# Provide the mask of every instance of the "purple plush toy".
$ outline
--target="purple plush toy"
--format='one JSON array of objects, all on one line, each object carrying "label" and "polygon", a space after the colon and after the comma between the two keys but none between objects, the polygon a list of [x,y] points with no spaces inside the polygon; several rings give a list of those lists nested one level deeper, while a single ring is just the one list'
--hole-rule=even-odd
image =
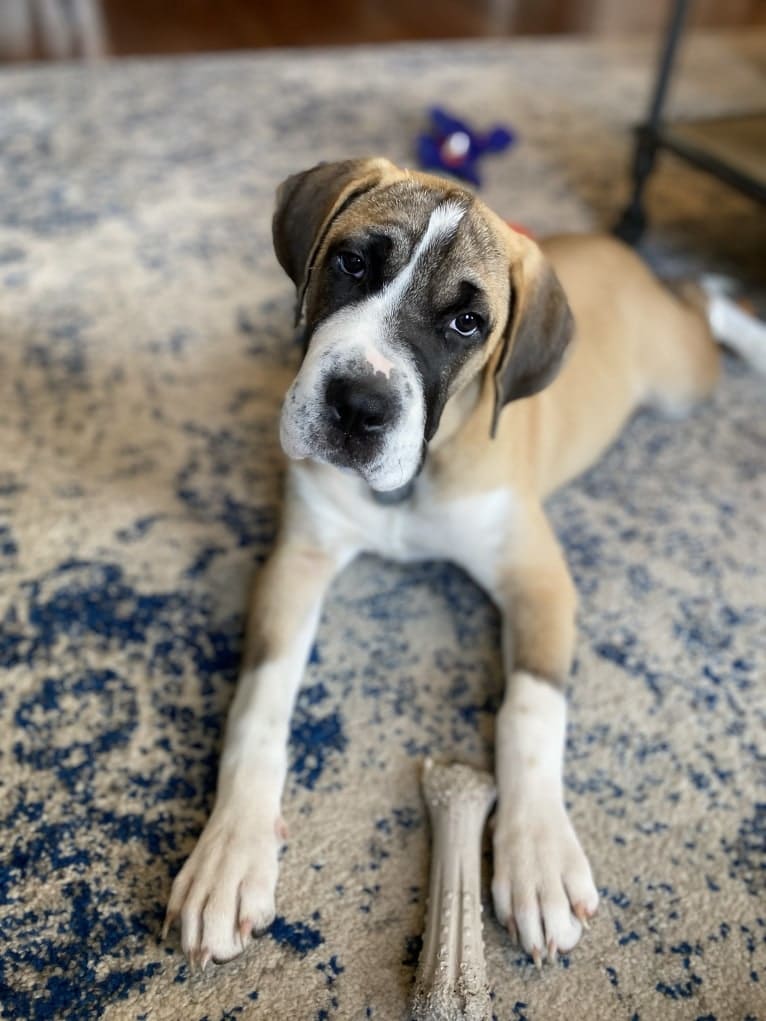
[{"label": "purple plush toy", "polygon": [[482,134],[475,131],[465,122],[457,119],[441,108],[431,108],[430,115],[432,125],[431,132],[418,136],[418,157],[422,169],[448,172],[477,186],[481,184],[477,166],[479,158],[486,153],[500,153],[515,142],[515,134],[506,127],[496,125],[489,133]]}]

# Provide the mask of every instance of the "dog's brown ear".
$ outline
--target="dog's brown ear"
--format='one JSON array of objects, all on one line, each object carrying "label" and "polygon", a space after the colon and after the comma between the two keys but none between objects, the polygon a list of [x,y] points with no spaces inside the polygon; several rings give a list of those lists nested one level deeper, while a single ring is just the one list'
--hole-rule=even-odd
[{"label": "dog's brown ear", "polygon": [[272,227],[274,249],[281,265],[297,287],[300,306],[314,259],[333,220],[356,198],[379,184],[385,176],[396,170],[388,160],[372,158],[323,163],[288,178],[278,187]]},{"label": "dog's brown ear", "polygon": [[526,241],[523,256],[511,260],[511,288],[508,321],[501,344],[501,352],[494,371],[495,398],[491,432],[494,437],[501,410],[511,401],[531,396],[543,389],[555,378],[561,366],[563,357],[574,331],[574,319],[562,286],[552,267],[543,257],[536,245]]}]

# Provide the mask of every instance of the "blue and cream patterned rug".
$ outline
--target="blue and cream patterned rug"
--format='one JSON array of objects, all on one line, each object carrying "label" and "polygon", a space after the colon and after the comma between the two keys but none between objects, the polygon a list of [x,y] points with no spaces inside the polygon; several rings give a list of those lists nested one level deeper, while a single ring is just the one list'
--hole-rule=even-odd
[{"label": "blue and cream patterned rug", "polygon": [[[467,117],[511,121],[521,139],[512,153],[487,165],[487,201],[537,232],[609,225],[626,193],[627,128],[644,110],[654,56],[653,45],[520,42],[306,53],[5,71],[0,76],[0,714],[0,1000],[3,1018],[139,1021],[401,1019],[409,997],[423,924],[429,844],[417,776],[425,753],[490,765],[494,711],[501,689],[497,619],[481,593],[449,565],[401,567],[362,559],[339,580],[326,607],[292,729],[291,765],[284,806],[292,835],[283,856],[277,922],[235,963],[190,977],[174,935],[165,946],[157,940],[171,879],[190,850],[210,807],[223,718],[235,681],[249,578],[275,535],[281,470],[275,427],[279,396],[298,357],[290,335],[292,296],[270,250],[272,190],[282,177],[319,159],[378,151],[406,164],[428,104],[449,97]],[[580,591],[578,659],[572,685],[566,795],[603,896],[599,917],[579,948],[540,976],[487,914],[487,955],[498,1021],[555,1019],[766,1019],[766,792],[764,788],[766,636],[766,404],[765,383],[732,361],[716,397],[680,424],[641,414],[600,465],[550,503]],[[753,283],[763,269],[766,229],[759,210],[705,178],[667,162],[652,187],[650,255],[668,267],[735,271]],[[691,40],[676,88],[676,108],[686,114],[747,108],[763,97],[766,34]]]}]

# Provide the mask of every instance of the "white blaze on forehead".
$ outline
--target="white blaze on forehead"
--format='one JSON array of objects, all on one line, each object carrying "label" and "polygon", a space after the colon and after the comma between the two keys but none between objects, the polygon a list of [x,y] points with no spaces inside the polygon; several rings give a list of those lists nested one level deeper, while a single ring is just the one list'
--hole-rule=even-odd
[{"label": "white blaze on forehead", "polygon": [[453,237],[466,211],[466,207],[456,201],[450,201],[439,206],[431,213],[427,227],[417,244],[410,260],[394,279],[384,288],[378,297],[378,301],[382,304],[384,313],[388,313],[395,309],[411,282],[417,265],[425,254],[439,243]]},{"label": "white blaze on forehead", "polygon": [[438,206],[431,214],[426,229],[417,243],[409,261],[381,291],[361,301],[344,307],[324,321],[314,333],[304,365],[308,366],[329,348],[361,351],[375,372],[380,371],[389,378],[393,368],[401,367],[402,361],[410,362],[405,352],[391,347],[389,339],[390,324],[407,291],[419,262],[435,245],[453,237],[468,208],[456,201],[450,201]]},{"label": "white blaze on forehead", "polygon": [[456,200],[452,200],[437,207],[432,213],[426,230],[418,245],[418,251],[423,251],[431,245],[453,236],[466,212],[466,206]]}]

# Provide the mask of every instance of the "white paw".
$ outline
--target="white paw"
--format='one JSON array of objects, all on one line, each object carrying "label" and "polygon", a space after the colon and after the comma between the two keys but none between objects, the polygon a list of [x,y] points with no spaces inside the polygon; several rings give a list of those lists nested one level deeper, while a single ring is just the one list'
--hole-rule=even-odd
[{"label": "white paw", "polygon": [[279,836],[284,836],[284,824],[279,820],[248,819],[246,812],[226,811],[210,818],[193,851],[173,883],[163,930],[163,939],[176,919],[180,919],[182,948],[191,966],[205,967],[210,960],[221,964],[239,955],[245,948],[251,934],[266,929],[275,917],[275,894],[278,871]]},{"label": "white paw", "polygon": [[539,966],[544,959],[555,960],[557,952],[568,952],[577,944],[587,920],[597,909],[598,897],[588,861],[562,804],[557,800],[543,800],[506,810],[499,806],[494,835],[494,874],[492,888],[495,910],[499,920]]}]

